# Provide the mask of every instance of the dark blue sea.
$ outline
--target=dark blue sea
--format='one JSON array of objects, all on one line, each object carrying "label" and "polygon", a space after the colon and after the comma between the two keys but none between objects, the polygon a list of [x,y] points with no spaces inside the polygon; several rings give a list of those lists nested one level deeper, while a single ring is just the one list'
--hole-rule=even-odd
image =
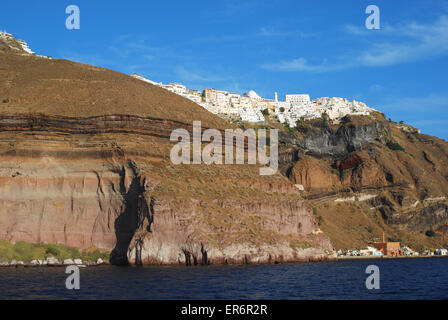
[{"label": "dark blue sea", "polygon": [[[121,267],[107,266],[84,268],[80,269],[80,290],[67,290],[65,284],[66,277],[65,268],[0,268],[0,299],[180,299],[314,299],[448,299],[448,258],[419,258],[417,259],[378,259],[288,264],[190,267],[179,266],[171,267]],[[380,290],[367,290],[365,283],[368,276],[365,272],[368,265],[378,265],[380,272]]]}]

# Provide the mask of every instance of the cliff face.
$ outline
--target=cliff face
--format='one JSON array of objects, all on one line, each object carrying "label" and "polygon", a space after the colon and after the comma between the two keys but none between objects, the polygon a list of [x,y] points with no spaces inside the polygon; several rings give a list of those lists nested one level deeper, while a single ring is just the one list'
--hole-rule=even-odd
[{"label": "cliff face", "polygon": [[280,175],[260,176],[257,166],[241,165],[173,165],[169,159],[170,151],[174,144],[168,140],[173,129],[183,128],[190,131],[194,120],[202,121],[203,128],[230,129],[234,127],[191,102],[154,86],[112,71],[66,61],[46,59],[15,53],[0,45],[0,238],[16,241],[62,243],[81,248],[97,247],[111,251],[111,262],[117,264],[193,264],[292,261],[328,258],[332,248],[326,236],[320,231],[310,206],[286,178]]},{"label": "cliff face", "polygon": [[342,120],[342,124],[337,128],[325,127],[327,128],[319,128],[311,127],[307,130],[303,144],[303,148],[319,155],[343,155],[354,151],[361,150],[366,145],[379,141],[385,143],[386,139],[389,135],[388,126],[381,122],[371,121],[362,121],[362,123],[354,124],[350,122],[350,117],[347,116]]},{"label": "cliff face", "polygon": [[[284,169],[292,182],[303,185],[306,191],[306,197],[311,200],[317,211],[322,228],[328,234],[336,247],[347,248],[361,245],[380,236],[383,229],[390,238],[400,239],[417,248],[443,246],[448,224],[446,197],[448,193],[448,145],[446,141],[422,134],[411,127],[386,121],[381,115],[372,117],[360,117],[345,118],[340,124],[323,127],[317,122],[303,126],[295,138],[297,146],[294,152],[298,155],[296,160],[283,163],[288,169]],[[424,234],[429,230],[436,231],[436,237],[428,237]]]},{"label": "cliff face", "polygon": [[93,246],[101,248],[111,248],[115,242],[115,227],[116,219],[122,214],[133,214],[137,213],[138,202],[130,201],[132,197],[142,191],[135,187],[140,184],[132,170],[132,166],[128,163],[122,163],[114,161],[95,161],[91,159],[72,160],[46,156],[14,157],[2,157],[1,168],[1,182],[0,237],[12,241],[22,240],[32,242],[61,243],[82,248],[87,248]]},{"label": "cliff face", "polygon": [[321,236],[310,207],[305,201],[289,200],[280,200],[277,204],[267,200],[247,201],[235,200],[209,201],[192,199],[179,206],[168,201],[153,201],[151,205],[152,220],[147,221],[141,225],[130,246],[129,259],[137,264],[175,264],[180,263],[190,265],[216,263],[271,263],[277,261],[302,261],[324,259],[326,255],[321,248],[330,249],[329,242]]},{"label": "cliff face", "polygon": [[[0,164],[0,237],[12,241],[62,243],[81,248],[96,247],[111,250],[111,262],[117,264],[135,263],[140,264],[191,264],[295,261],[325,258],[331,250],[330,242],[320,233],[309,204],[300,198],[296,190],[279,177],[265,181],[256,177],[256,168],[237,168],[230,170],[218,167],[177,168],[162,156],[171,146],[160,138],[155,141],[145,136],[105,133],[93,136],[89,134],[68,134],[30,131],[1,131],[3,151]],[[125,140],[138,139],[137,146]],[[158,147],[161,153],[153,152]]]}]

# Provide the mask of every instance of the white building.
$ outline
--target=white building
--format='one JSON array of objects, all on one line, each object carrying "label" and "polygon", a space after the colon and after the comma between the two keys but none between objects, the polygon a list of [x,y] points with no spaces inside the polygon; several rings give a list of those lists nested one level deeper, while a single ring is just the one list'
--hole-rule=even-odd
[{"label": "white building", "polygon": [[186,86],[182,85],[183,84],[173,83],[169,83],[171,84],[163,85],[163,89],[164,88],[172,92],[180,95],[185,94],[186,94],[187,91]]},{"label": "white building", "polygon": [[29,48],[27,43],[23,40],[19,40],[21,39],[17,40],[17,41],[21,46],[24,51],[30,54],[34,54],[34,52]]},{"label": "white building", "polygon": [[5,38],[9,38],[13,37],[12,34],[9,33],[5,31],[1,31],[0,29],[0,37]]},{"label": "white building", "polygon": [[228,101],[227,95],[228,93],[227,92],[214,89],[210,89],[208,88],[203,91],[203,95],[206,103],[213,104],[217,106],[221,106],[223,107],[229,104],[227,101]]},{"label": "white building", "polygon": [[251,90],[249,92],[244,94],[244,96],[250,99],[250,100],[257,101],[265,100],[259,96],[255,91]]},{"label": "white building", "polygon": [[158,86],[162,86],[162,83],[157,83],[142,76],[138,74],[134,73],[130,75],[130,76],[145,82]]},{"label": "white building", "polygon": [[307,94],[292,94],[290,95],[286,95],[285,98],[286,102],[290,103],[291,105],[298,104],[302,104],[310,102],[310,96]]},{"label": "white building", "polygon": [[[29,54],[34,54],[34,53],[29,47],[27,43],[23,40],[20,39],[15,41],[20,45],[23,50]],[[15,40],[13,36],[9,33],[5,31],[0,31],[0,37],[4,39],[11,40]]]},{"label": "white building", "polygon": [[[41,55],[37,55],[31,50],[25,40],[15,40],[14,36],[11,34],[5,31],[0,31],[0,38],[2,38],[8,40],[14,40],[19,44],[23,51],[24,51],[28,54],[33,55],[36,57],[38,57],[47,59],[51,59],[52,58],[47,56]],[[20,49],[15,46],[11,47],[14,49]]]},{"label": "white building", "polygon": [[187,94],[185,95],[184,96],[184,97],[198,104],[202,102],[202,97],[199,93],[199,95],[195,94]]},{"label": "white building", "polygon": [[278,101],[278,94],[275,92],[273,100],[260,97],[253,89],[242,96],[238,94],[208,88],[204,89],[202,93],[196,90],[192,90],[181,84],[175,83],[165,85],[147,79],[137,74],[132,74],[133,77],[152,84],[160,86],[170,91],[180,95],[196,103],[212,113],[219,115],[228,115],[232,116],[239,115],[244,122],[260,122],[265,121],[262,111],[267,109],[274,113],[280,123],[286,123],[291,127],[296,127],[297,123],[301,118],[308,119],[320,118],[324,113],[328,115],[331,120],[337,121],[348,114],[353,115],[369,115],[374,109],[370,108],[364,103],[356,101],[350,101],[344,98],[334,97],[335,98],[323,97],[310,101],[310,96],[307,94],[298,94],[286,95],[286,101]]},{"label": "white building", "polygon": [[363,256],[382,256],[383,254],[382,252],[373,247],[368,246],[367,249],[362,249],[359,251],[362,257]]},{"label": "white building", "polygon": [[259,122],[263,122],[266,120],[261,112],[261,111],[251,107],[244,107],[239,109],[239,114],[243,122],[251,122],[255,123]]}]

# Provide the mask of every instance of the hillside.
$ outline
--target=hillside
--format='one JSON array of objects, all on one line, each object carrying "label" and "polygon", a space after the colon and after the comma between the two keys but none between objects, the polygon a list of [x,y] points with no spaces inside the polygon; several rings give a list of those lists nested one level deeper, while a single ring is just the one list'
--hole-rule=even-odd
[{"label": "hillside", "polygon": [[153,85],[114,71],[64,60],[48,59],[28,54],[12,43],[0,40],[0,237],[12,241],[60,243],[85,249],[90,247],[111,250],[113,263],[192,264],[291,261],[329,258],[334,249],[364,248],[369,241],[379,240],[383,231],[390,240],[397,240],[417,250],[447,246],[448,227],[448,142],[422,133],[410,126],[387,121],[384,115],[374,111],[370,116],[347,116],[339,122],[323,123],[322,119],[304,121],[296,128],[287,128],[272,117],[267,125],[244,125],[248,127],[269,127],[280,129],[280,172],[273,176],[260,176],[256,165],[172,165],[169,156],[173,143],[168,139],[173,129],[184,128],[191,132],[193,121],[201,121],[203,128],[237,128],[189,100]]},{"label": "hillside", "polygon": [[0,45],[0,73],[1,77],[0,88],[0,114],[35,114],[39,113],[56,116],[79,117],[122,114],[180,121],[191,124],[194,120],[201,118],[203,126],[215,128],[227,128],[228,124],[219,118],[207,113],[198,105],[160,88],[120,73],[110,70],[65,60],[47,59],[25,54]]},{"label": "hillside", "polygon": [[[378,113],[371,117],[345,117],[341,124],[333,124],[323,127],[321,121],[313,121],[302,124],[294,134],[289,132],[284,136],[283,163],[283,172],[293,183],[304,185],[304,196],[311,201],[322,229],[330,238],[336,249],[363,248],[368,241],[380,240],[383,229],[389,239],[401,240],[405,244],[417,249],[441,247],[447,245],[448,217],[448,142],[428,135],[422,134],[416,129],[407,125],[387,121],[383,115]],[[426,236],[427,231],[434,231],[436,236]]]},{"label": "hillside", "polygon": [[111,262],[117,264],[180,264],[238,263],[315,260],[328,258],[332,253],[332,247],[326,236],[320,232],[311,207],[283,175],[259,176],[258,166],[240,165],[172,165],[169,156],[173,143],[169,141],[170,132],[178,127],[191,131],[192,121],[201,121],[203,127],[223,129],[234,127],[190,101],[162,89],[117,72],[69,61],[37,57],[12,47],[11,43],[0,40],[0,237],[13,242],[21,240],[31,242],[59,243],[80,248],[99,248],[111,251]]}]

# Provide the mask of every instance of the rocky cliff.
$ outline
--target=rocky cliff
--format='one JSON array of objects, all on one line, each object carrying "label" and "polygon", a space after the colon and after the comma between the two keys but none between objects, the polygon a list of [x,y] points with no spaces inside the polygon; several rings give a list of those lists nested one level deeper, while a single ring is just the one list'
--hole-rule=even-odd
[{"label": "rocky cliff", "polygon": [[332,247],[327,237],[320,231],[311,207],[284,176],[260,176],[256,165],[173,165],[168,157],[173,144],[169,139],[172,129],[183,128],[190,131],[194,120],[201,121],[204,128],[234,128],[190,101],[162,89],[113,71],[63,60],[50,60],[25,54],[2,43],[0,50],[0,237],[12,241],[62,243],[81,248],[95,247],[111,251],[111,262],[117,264],[168,264],[253,263],[326,259],[332,253]]},{"label": "rocky cliff", "polygon": [[[288,147],[285,155],[296,155],[283,157],[283,171],[293,183],[304,185],[305,195],[313,204],[323,230],[328,234],[336,247],[340,248],[363,247],[367,241],[378,239],[384,229],[389,238],[400,240],[419,249],[446,245],[445,237],[448,225],[446,197],[448,193],[448,143],[440,139],[422,134],[416,129],[409,126],[388,121],[381,114],[377,113],[370,117],[345,117],[340,123],[323,126],[321,121],[312,121],[301,125],[295,134],[290,134],[285,143]],[[436,237],[426,237],[426,231],[435,231]]]}]

